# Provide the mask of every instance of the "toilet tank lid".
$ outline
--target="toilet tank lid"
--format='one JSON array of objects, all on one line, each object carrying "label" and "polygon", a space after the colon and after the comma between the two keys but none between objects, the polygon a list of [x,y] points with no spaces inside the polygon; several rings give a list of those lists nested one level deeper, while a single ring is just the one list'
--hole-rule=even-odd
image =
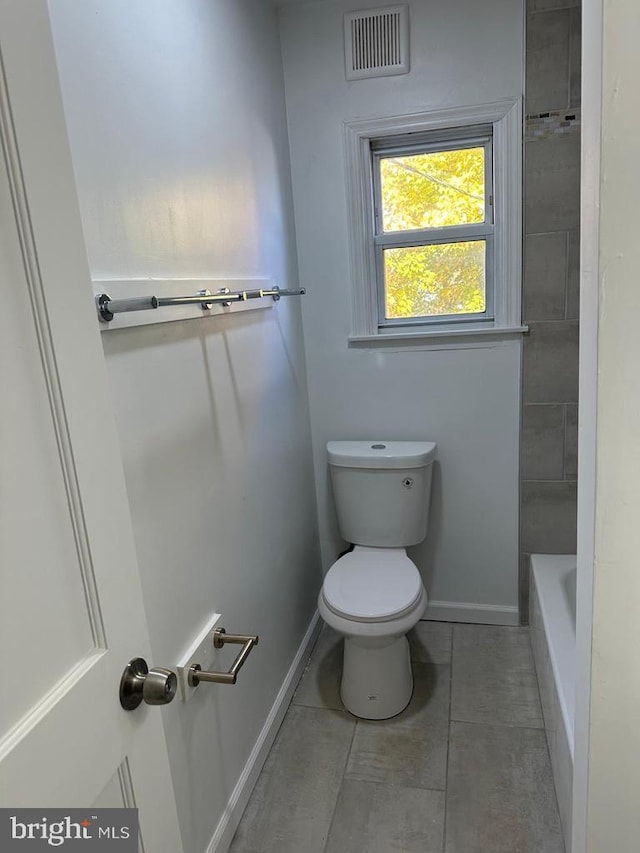
[{"label": "toilet tank lid", "polygon": [[428,466],[434,459],[437,451],[437,445],[432,442],[409,441],[367,440],[359,441],[328,441],[327,450],[329,464],[338,467],[387,468],[407,468]]}]

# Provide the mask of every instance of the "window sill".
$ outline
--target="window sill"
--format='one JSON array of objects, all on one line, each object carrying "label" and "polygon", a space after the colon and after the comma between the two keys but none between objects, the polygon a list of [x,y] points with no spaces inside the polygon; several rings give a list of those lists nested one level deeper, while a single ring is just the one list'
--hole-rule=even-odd
[{"label": "window sill", "polygon": [[516,339],[530,330],[527,325],[485,328],[425,329],[413,332],[381,332],[371,335],[353,335],[348,338],[348,346],[358,348],[391,348],[395,349],[417,347],[424,349],[447,348],[458,348],[496,345],[495,343]]}]

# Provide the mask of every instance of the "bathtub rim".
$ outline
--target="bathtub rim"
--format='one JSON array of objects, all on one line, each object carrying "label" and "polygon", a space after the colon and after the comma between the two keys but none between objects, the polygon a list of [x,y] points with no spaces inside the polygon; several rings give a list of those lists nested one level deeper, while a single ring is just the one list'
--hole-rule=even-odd
[{"label": "bathtub rim", "polygon": [[575,623],[562,585],[564,576],[572,571],[576,571],[576,555],[549,555],[533,554],[530,559],[532,574],[540,607],[540,611],[559,702],[572,760],[574,756],[574,726],[575,720],[576,646]]}]

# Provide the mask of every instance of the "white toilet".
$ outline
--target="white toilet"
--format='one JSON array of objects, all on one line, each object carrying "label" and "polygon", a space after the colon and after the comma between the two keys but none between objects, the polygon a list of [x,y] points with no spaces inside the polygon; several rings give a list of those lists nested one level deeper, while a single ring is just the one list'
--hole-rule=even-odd
[{"label": "white toilet", "polygon": [[404,549],[420,542],[426,537],[433,465],[437,449],[435,443],[394,441],[329,441],[327,448],[337,514],[342,537],[356,547],[336,561],[326,575],[319,597],[319,611],[325,622],[345,637],[341,695],[344,705],[353,714],[364,719],[385,719],[400,713],[411,700],[413,681],[408,642],[405,635],[423,616],[428,599],[418,570]]}]

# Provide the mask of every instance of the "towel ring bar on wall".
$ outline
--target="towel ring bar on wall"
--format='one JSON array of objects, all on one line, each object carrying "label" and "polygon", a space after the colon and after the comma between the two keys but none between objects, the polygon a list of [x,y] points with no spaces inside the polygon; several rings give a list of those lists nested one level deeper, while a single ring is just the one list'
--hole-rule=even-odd
[{"label": "towel ring bar on wall", "polygon": [[306,293],[305,288],[293,289],[284,289],[274,286],[273,288],[236,291],[232,291],[228,288],[221,288],[216,294],[208,290],[203,290],[194,295],[186,296],[166,297],[148,296],[119,299],[112,299],[108,294],[103,293],[96,296],[96,303],[99,319],[103,322],[110,322],[117,313],[140,311],[163,307],[182,306],[192,304],[200,304],[203,310],[208,310],[215,304],[229,305],[233,302],[241,302],[271,296],[275,302],[284,296],[300,296]]}]

